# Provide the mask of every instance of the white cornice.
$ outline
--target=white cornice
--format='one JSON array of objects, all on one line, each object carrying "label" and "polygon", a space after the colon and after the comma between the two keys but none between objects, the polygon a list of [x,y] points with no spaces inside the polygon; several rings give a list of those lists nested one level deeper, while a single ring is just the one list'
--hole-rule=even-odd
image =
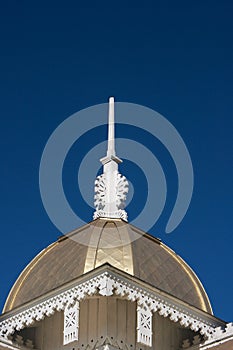
[{"label": "white cornice", "polygon": [[154,288],[135,278],[129,276],[108,265],[106,265],[87,274],[80,279],[65,287],[27,304],[1,316],[0,319],[0,335],[6,338],[16,330],[20,330],[31,325],[36,321],[40,321],[46,316],[51,316],[57,311],[63,311],[66,305],[72,305],[76,300],[79,301],[89,296],[98,294],[104,296],[118,295],[126,298],[130,301],[136,301],[140,305],[144,305],[152,312],[157,312],[164,317],[169,317],[171,321],[178,322],[183,326],[191,329],[196,332],[198,331],[208,339],[213,339],[216,327],[221,327],[225,324],[211,315],[206,313]]}]

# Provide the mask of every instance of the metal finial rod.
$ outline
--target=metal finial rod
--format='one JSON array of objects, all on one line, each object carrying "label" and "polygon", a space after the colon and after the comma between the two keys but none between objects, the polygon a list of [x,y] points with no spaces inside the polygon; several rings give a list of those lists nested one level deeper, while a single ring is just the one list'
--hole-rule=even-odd
[{"label": "metal finial rod", "polygon": [[114,97],[110,97],[109,100],[109,106],[108,125],[108,142],[107,157],[115,156],[115,130],[114,111]]}]

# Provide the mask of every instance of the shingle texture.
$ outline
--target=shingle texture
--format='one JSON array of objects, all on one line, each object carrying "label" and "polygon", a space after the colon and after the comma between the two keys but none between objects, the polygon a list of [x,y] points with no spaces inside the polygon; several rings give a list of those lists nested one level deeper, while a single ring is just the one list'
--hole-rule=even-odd
[{"label": "shingle texture", "polygon": [[5,305],[4,311],[10,310],[44,294],[62,285],[107,262],[112,265],[186,302],[205,311],[211,313],[211,307],[207,296],[201,283],[189,266],[177,255],[170,249],[157,239],[125,222],[121,220],[102,219],[98,219],[62,238],[45,249],[34,259],[29,264],[21,274],[14,285],[9,295]]}]

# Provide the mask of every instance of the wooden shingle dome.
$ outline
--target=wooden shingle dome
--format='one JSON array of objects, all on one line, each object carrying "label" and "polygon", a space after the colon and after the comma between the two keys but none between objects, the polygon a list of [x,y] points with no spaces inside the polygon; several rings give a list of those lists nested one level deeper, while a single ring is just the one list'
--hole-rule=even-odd
[{"label": "wooden shingle dome", "polygon": [[200,281],[192,270],[178,255],[159,240],[120,219],[109,219],[99,218],[67,235],[60,238],[38,254],[28,265],[23,271],[16,281],[10,292],[4,307],[4,312],[11,310],[18,306],[34,299],[67,283],[105,263],[107,263],[136,277],[151,285],[164,291],[204,311],[212,313],[210,303],[205,291]]}]

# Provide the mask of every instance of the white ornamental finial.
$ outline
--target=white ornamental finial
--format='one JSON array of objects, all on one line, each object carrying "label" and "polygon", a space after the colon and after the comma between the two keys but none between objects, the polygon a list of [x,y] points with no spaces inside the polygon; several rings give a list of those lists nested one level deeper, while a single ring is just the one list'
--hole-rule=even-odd
[{"label": "white ornamental finial", "polygon": [[97,177],[95,184],[95,198],[94,204],[96,208],[94,215],[94,219],[99,217],[116,218],[121,218],[127,221],[127,214],[124,209],[125,205],[126,195],[128,192],[128,182],[125,177],[121,175],[118,171],[118,164],[123,161],[117,157],[115,151],[115,134],[114,111],[114,99],[112,96],[109,100],[108,132],[108,142],[107,155],[100,160],[103,165],[103,174]]},{"label": "white ornamental finial", "polygon": [[108,142],[107,157],[115,156],[115,129],[114,110],[114,99],[115,98],[111,97],[109,99],[109,107],[108,126]]}]

